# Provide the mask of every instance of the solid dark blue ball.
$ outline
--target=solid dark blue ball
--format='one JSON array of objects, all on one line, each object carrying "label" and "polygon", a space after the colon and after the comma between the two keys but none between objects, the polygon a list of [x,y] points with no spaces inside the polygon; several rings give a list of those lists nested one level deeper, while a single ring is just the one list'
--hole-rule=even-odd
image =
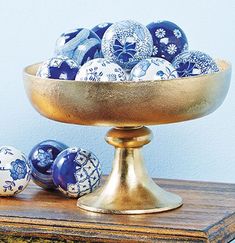
[{"label": "solid dark blue ball", "polygon": [[52,189],[56,188],[56,187],[53,182],[52,175],[52,166],[58,154],[67,148],[68,148],[68,146],[60,142],[53,140],[46,140],[36,145],[31,151],[28,157],[28,158],[32,165],[32,178],[35,183],[41,187],[47,189]]},{"label": "solid dark blue ball", "polygon": [[160,57],[169,61],[170,62],[179,54],[184,51],[188,50],[188,43],[187,38],[183,30],[178,26],[174,23],[169,21],[159,21],[157,22],[153,22],[149,24],[146,26],[150,32],[152,36],[153,40],[153,50],[152,57]]},{"label": "solid dark blue ball", "polygon": [[99,24],[92,28],[92,31],[96,33],[98,35],[100,39],[102,39],[105,32],[112,24],[113,23],[105,22],[107,23],[103,23]]}]

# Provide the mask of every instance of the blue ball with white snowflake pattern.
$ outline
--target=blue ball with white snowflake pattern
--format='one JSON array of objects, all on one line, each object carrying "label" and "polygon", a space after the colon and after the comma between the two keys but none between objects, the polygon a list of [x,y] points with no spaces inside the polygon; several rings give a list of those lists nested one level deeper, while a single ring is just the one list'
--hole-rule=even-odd
[{"label": "blue ball with white snowflake pattern", "polygon": [[67,57],[63,56],[58,56],[49,59],[42,63],[39,68],[36,75],[42,78],[58,79],[65,80],[74,80],[79,69],[79,65],[73,60]]},{"label": "blue ball with white snowflake pattern", "polygon": [[126,70],[131,70],[137,63],[143,59],[149,58],[152,54],[153,48],[153,41],[150,33],[148,29],[143,25],[135,21],[131,20],[126,20],[115,23],[108,28],[105,33],[102,40],[102,50],[104,57],[111,61],[115,62],[119,65]]},{"label": "blue ball with white snowflake pattern", "polygon": [[41,142],[33,147],[33,148],[29,154],[28,158],[30,162],[32,165],[32,178],[35,183],[41,187],[45,189],[55,189],[56,187],[53,182],[52,175],[52,166],[55,160],[59,153],[68,148],[68,146],[60,142],[53,140],[47,140],[42,142]]},{"label": "blue ball with white snowflake pattern", "polygon": [[89,193],[93,192],[99,185],[101,177],[101,167],[100,162],[96,156],[91,152],[87,150],[79,148],[73,147],[75,148],[69,148],[60,153],[57,157],[53,165],[52,170],[53,179],[54,183],[60,191],[69,197],[73,197],[77,198]]},{"label": "blue ball with white snowflake pattern", "polygon": [[202,75],[214,73],[219,71],[219,69],[215,61],[207,54],[203,52],[199,51],[186,51],[176,56],[172,63],[178,73],[179,77],[184,77]]},{"label": "blue ball with white snowflake pattern", "polygon": [[101,40],[102,40],[103,36],[105,32],[112,24],[113,23],[106,22],[105,23],[101,23],[92,28],[92,31],[98,35]]},{"label": "blue ball with white snowflake pattern", "polygon": [[68,57],[74,60],[80,65],[82,65],[88,61],[92,59],[97,58],[102,56],[101,49],[101,40],[98,35],[91,30],[84,28],[79,28],[67,32],[62,34],[57,40],[56,43],[55,51],[56,55],[63,55]]},{"label": "blue ball with white snowflake pattern", "polygon": [[159,57],[164,59],[170,62],[179,54],[184,51],[188,50],[188,43],[187,38],[184,32],[179,26],[172,22],[168,21],[159,21],[157,22],[153,22],[149,24],[146,26],[150,32],[152,36],[153,42],[153,50],[152,57]]}]

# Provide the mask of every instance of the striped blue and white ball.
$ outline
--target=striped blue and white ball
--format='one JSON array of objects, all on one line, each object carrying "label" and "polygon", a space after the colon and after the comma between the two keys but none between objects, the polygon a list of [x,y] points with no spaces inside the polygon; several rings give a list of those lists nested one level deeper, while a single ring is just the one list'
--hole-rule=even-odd
[{"label": "striped blue and white ball", "polygon": [[53,140],[47,140],[41,142],[33,147],[33,148],[29,154],[28,158],[30,162],[32,165],[32,178],[35,183],[41,187],[45,189],[55,189],[56,187],[53,182],[52,175],[52,166],[55,160],[59,153],[68,148],[68,146],[60,142]]},{"label": "striped blue and white ball", "polygon": [[105,32],[112,24],[113,23],[106,22],[105,23],[101,23],[92,28],[92,31],[96,33],[99,37],[101,39],[102,39]]},{"label": "striped blue and white ball", "polygon": [[76,77],[77,82],[78,81],[93,81],[97,82],[102,81],[124,81],[126,80],[126,76],[124,70],[117,64],[104,58],[98,58],[89,61],[81,67]]},{"label": "striped blue and white ball", "polygon": [[101,51],[101,41],[99,37],[92,31],[88,29],[84,28],[77,28],[79,29],[72,30],[62,34],[57,40],[56,42],[55,53],[58,55],[63,55],[73,59],[80,65],[82,65],[88,61],[92,59],[97,58],[102,56]]},{"label": "striped blue and white ball", "polygon": [[54,163],[52,168],[53,172],[52,174],[54,183],[60,191],[69,197],[80,197],[86,194],[93,192],[99,185],[101,177],[101,166],[99,161],[97,157],[90,151],[79,148],[73,147],[75,148],[69,148],[60,153],[56,159]]},{"label": "striped blue and white ball", "polygon": [[150,32],[152,36],[153,42],[153,50],[152,57],[160,57],[165,59],[171,62],[176,56],[182,52],[187,50],[188,48],[188,43],[187,38],[184,32],[179,26],[172,22],[168,21],[160,21],[156,22],[153,22],[147,25],[147,27]]},{"label": "striped blue and white ball", "polygon": [[31,165],[24,154],[20,151],[17,149],[11,146],[3,146],[1,147],[0,148],[0,196],[13,196],[21,192],[25,189],[29,182],[31,178]]},{"label": "striped blue and white ball", "polygon": [[49,59],[42,63],[42,64],[39,68],[36,75],[43,78],[57,79],[66,80],[74,80],[79,69],[79,66],[74,60],[64,56],[58,56]]},{"label": "striped blue and white ball", "polygon": [[115,23],[108,28],[103,37],[102,42],[102,50],[104,57],[111,61],[115,62],[119,65],[126,70],[132,69],[140,60],[148,58],[152,55],[153,45],[153,41],[150,33],[146,27],[139,23],[135,21],[130,20],[126,20]]},{"label": "striped blue and white ball", "polygon": [[177,70],[179,77],[184,77],[201,75],[214,73],[219,71],[219,69],[215,61],[207,54],[203,52],[199,51],[187,51],[180,54],[174,59],[172,63],[176,70]]},{"label": "striped blue and white ball", "polygon": [[161,58],[148,58],[150,59],[145,59],[139,62],[132,70],[130,74],[130,80],[133,81],[139,81],[158,80],[166,80],[171,79],[178,78],[178,76],[177,72],[171,63]]}]

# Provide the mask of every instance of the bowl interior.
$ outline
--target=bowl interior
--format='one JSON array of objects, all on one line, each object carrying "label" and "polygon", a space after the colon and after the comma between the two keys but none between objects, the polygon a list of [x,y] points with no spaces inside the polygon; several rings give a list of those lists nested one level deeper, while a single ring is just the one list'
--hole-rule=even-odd
[{"label": "bowl interior", "polygon": [[228,91],[231,77],[231,64],[223,60],[218,60],[217,63],[220,69],[219,72],[207,75],[168,80],[156,80],[133,82],[128,81],[124,82],[110,82],[72,81],[40,78],[35,75],[40,64],[36,64],[26,67],[24,71],[24,82],[26,92],[32,104],[37,111],[47,118],[62,122],[75,124],[88,125],[129,126],[153,125],[177,122],[193,119],[207,115],[217,109],[222,103]]}]

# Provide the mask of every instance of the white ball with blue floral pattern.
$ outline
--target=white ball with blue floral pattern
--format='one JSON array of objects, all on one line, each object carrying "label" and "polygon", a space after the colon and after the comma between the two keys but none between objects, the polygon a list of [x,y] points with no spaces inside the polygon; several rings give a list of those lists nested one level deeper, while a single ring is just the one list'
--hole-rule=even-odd
[{"label": "white ball with blue floral pattern", "polygon": [[113,62],[103,58],[98,58],[89,61],[82,66],[79,71],[76,77],[77,82],[78,81],[96,81],[94,82],[101,81],[124,81],[126,80],[126,76],[124,70],[117,64]]},{"label": "white ball with blue floral pattern", "polygon": [[132,69],[140,60],[148,58],[152,55],[153,46],[153,42],[152,37],[148,29],[143,25],[135,21],[131,20],[124,20],[126,21],[121,21],[114,24],[109,27],[105,33],[102,40],[102,50],[104,57],[119,64],[120,66],[126,70]]},{"label": "white ball with blue floral pattern", "polygon": [[31,165],[28,161],[26,157],[22,152],[15,148],[11,146],[4,146],[0,147],[0,196],[13,196],[21,192],[25,189],[29,182],[31,178]]},{"label": "white ball with blue floral pattern", "polygon": [[177,70],[179,77],[184,77],[201,75],[214,73],[219,71],[219,69],[215,61],[207,54],[203,52],[199,51],[187,51],[180,54],[174,59],[172,63],[176,70]]},{"label": "white ball with blue floral pattern", "polygon": [[158,80],[166,80],[171,79],[178,78],[178,76],[177,72],[171,63],[161,58],[151,58],[140,61],[132,70],[130,76],[130,80],[133,81],[139,81]]},{"label": "white ball with blue floral pattern", "polygon": [[74,80],[79,69],[79,65],[73,60],[67,57],[63,56],[58,56],[49,59],[42,63],[37,72],[36,76],[38,76],[42,78],[58,79],[65,80]]}]

